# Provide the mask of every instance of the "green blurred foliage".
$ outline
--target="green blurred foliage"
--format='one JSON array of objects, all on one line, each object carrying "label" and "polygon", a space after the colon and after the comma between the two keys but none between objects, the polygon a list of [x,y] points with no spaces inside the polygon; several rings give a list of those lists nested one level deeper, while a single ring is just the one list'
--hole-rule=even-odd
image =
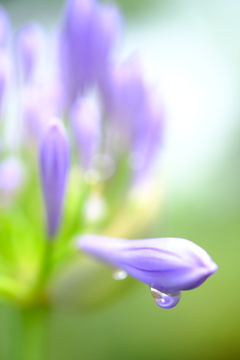
[{"label": "green blurred foliage", "polygon": [[[118,4],[119,7],[122,11],[125,14],[129,17],[134,17],[140,15],[140,14],[153,11],[158,6],[162,3],[163,4],[166,2],[162,0],[130,0],[132,1],[126,0],[116,0],[118,1],[113,1]],[[106,0],[105,0],[102,1],[108,3],[110,2]]]},{"label": "green blurred foliage", "polygon": [[[62,311],[53,312],[50,319],[50,331],[49,335],[50,353],[45,359],[74,360],[78,358],[89,360],[114,359],[118,360],[151,359],[167,358],[171,360],[178,359],[237,359],[240,354],[239,331],[240,331],[238,299],[240,295],[239,282],[239,252],[240,248],[239,239],[239,212],[225,217],[219,209],[219,205],[224,206],[216,196],[209,201],[207,192],[202,190],[201,197],[193,200],[183,199],[178,202],[172,201],[169,210],[169,236],[182,236],[190,238],[208,250],[214,257],[219,266],[219,272],[201,287],[189,292],[184,292],[180,304],[172,310],[164,310],[157,307],[151,298],[149,289],[144,284],[138,284],[126,295],[107,307],[83,314],[72,314]],[[8,328],[11,315],[10,309],[2,308],[0,315],[2,328],[0,341],[1,359],[5,359],[4,354],[6,330],[10,335]],[[91,285],[99,287],[104,291],[105,283],[101,283],[99,278],[99,283]],[[212,216],[208,213],[210,208]]]}]

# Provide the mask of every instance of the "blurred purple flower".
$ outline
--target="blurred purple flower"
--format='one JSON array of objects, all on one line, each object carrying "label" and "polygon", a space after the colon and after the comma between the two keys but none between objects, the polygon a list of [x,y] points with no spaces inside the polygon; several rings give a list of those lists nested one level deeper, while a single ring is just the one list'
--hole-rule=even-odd
[{"label": "blurred purple flower", "polygon": [[31,24],[26,25],[19,31],[17,39],[17,48],[19,59],[20,65],[23,75],[24,81],[28,81],[32,79],[37,68],[39,58],[43,44],[44,40],[43,29],[38,25],[33,23],[29,23]]},{"label": "blurred purple flower", "polygon": [[91,161],[96,153],[97,147],[99,145],[100,137],[100,114],[96,104],[92,99],[85,98],[78,101],[74,106],[71,113],[71,118],[73,130],[75,135],[80,156],[82,165],[84,169],[89,168]]},{"label": "blurred purple flower", "polygon": [[134,120],[139,114],[140,108],[145,101],[146,93],[146,88],[143,80],[142,71],[139,58],[137,55],[132,55],[118,67],[114,66],[109,68],[107,74],[102,83],[103,96],[105,103],[106,109],[113,113],[118,119],[122,119],[124,124],[128,124],[128,120],[132,118],[132,122],[129,125],[134,125]]},{"label": "blurred purple flower", "polygon": [[59,120],[53,119],[46,127],[42,135],[40,146],[40,168],[43,192],[47,216],[48,230],[48,234],[50,238],[53,238],[58,229],[60,220],[61,218],[63,203],[66,187],[67,178],[69,166],[69,147],[65,131],[63,126]]},{"label": "blurred purple flower", "polygon": [[131,240],[117,239],[94,235],[86,235],[80,237],[78,241],[78,247],[84,251],[107,263],[112,266],[123,270],[133,277],[152,287],[153,289],[162,291],[168,294],[177,294],[183,290],[190,290],[199,286],[211,275],[216,272],[217,266],[212,260],[205,250],[193,243],[185,239],[169,238],[148,239],[140,240]]},{"label": "blurred purple flower", "polygon": [[161,144],[163,127],[163,112],[161,103],[157,97],[155,90],[149,88],[145,81],[138,56],[134,55],[119,67],[115,67],[109,68],[107,76],[101,82],[101,87],[102,95],[105,106],[105,110],[110,116],[113,124],[112,127],[119,138],[119,142],[125,144],[130,154],[129,159],[130,165],[136,172],[145,173],[150,166]]},{"label": "blurred purple flower", "polygon": [[63,25],[62,31],[60,35],[60,49],[61,69],[63,80],[66,86],[66,91],[68,95],[68,101],[71,105],[75,101],[78,95],[91,85],[98,82],[99,78],[103,76],[106,71],[107,66],[113,47],[118,36],[121,22],[120,15],[115,7],[111,6],[104,6],[99,4],[93,0],[70,0],[67,5]]},{"label": "blurred purple flower", "polygon": [[0,48],[6,47],[6,46],[8,43],[10,31],[10,24],[8,16],[6,12],[2,6],[0,4]]},{"label": "blurred purple flower", "polygon": [[22,116],[24,123],[24,129],[27,140],[33,140],[38,142],[39,139],[48,122],[51,118],[59,116],[61,114],[62,106],[62,93],[61,86],[57,83],[52,82],[48,85],[43,86],[37,85],[26,85],[23,90],[22,95],[21,104]]}]

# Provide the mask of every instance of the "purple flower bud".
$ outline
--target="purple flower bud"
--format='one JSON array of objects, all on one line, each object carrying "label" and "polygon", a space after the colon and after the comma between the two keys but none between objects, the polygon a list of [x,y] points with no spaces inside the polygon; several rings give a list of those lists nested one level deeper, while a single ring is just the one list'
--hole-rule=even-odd
[{"label": "purple flower bud", "polygon": [[86,170],[89,166],[91,161],[96,152],[100,137],[100,114],[97,107],[95,102],[89,99],[84,99],[77,102],[73,108],[71,115],[72,124],[74,133],[76,138],[82,165]]},{"label": "purple flower bud", "polygon": [[24,126],[25,134],[28,140],[38,141],[50,118],[56,117],[61,113],[62,103],[62,97],[61,88],[58,83],[51,82],[48,86],[36,86],[28,85],[24,87],[22,97],[21,105],[22,115],[24,122]]},{"label": "purple flower bud", "polygon": [[135,170],[135,179],[141,180],[145,178],[150,173],[151,168],[158,153],[162,145],[163,126],[164,118],[162,105],[158,98],[150,92],[149,92],[144,105],[141,116],[139,116],[138,121],[138,125],[135,127],[134,132],[132,139],[132,144],[131,152],[129,158],[129,163],[133,170]]},{"label": "purple flower bud", "polygon": [[217,270],[217,266],[212,260],[205,250],[193,243],[185,239],[167,238],[136,240],[113,239],[107,237],[92,235],[86,235],[79,238],[78,244],[79,248],[114,267],[119,268],[125,271],[131,276],[147,284],[154,289],[169,293],[176,294],[183,290],[189,290],[197,287],[202,284],[205,280]]},{"label": "purple flower bud", "polygon": [[116,39],[119,33],[120,16],[117,10],[113,7],[107,6],[103,6],[92,0],[70,0],[67,6],[60,41],[60,50],[61,68],[64,82],[66,86],[69,97],[70,104],[75,101],[79,92],[83,92],[88,86],[98,81],[106,70],[109,58]]},{"label": "purple flower bud", "polygon": [[124,126],[128,125],[129,128],[134,125],[135,119],[139,117],[143,104],[145,104],[146,92],[146,88],[143,79],[139,58],[138,56],[132,56],[119,67],[114,67],[110,68],[105,79],[102,81],[101,85],[102,93],[105,105],[107,111],[110,112],[117,121],[122,122]]},{"label": "purple flower bud", "polygon": [[[24,122],[24,128],[27,138],[37,140],[42,132],[43,128],[45,128],[46,124],[46,119],[49,119],[49,115],[48,112],[46,113],[46,102],[43,101],[43,97],[41,92],[35,87],[25,87],[22,96],[21,109]],[[45,105],[43,108],[42,104],[44,103]]]},{"label": "purple flower bud", "polygon": [[23,74],[24,81],[29,81],[34,75],[36,68],[37,63],[39,59],[44,38],[43,35],[43,31],[39,25],[31,23],[27,25],[21,29],[18,35],[17,42],[17,48],[19,55],[19,59]]},{"label": "purple flower bud", "polygon": [[163,117],[163,112],[159,100],[155,101],[156,95],[152,90],[145,82],[140,64],[139,57],[135,55],[131,57],[123,64],[118,68],[113,68],[109,70],[107,78],[101,84],[102,95],[106,110],[111,116],[114,123],[114,128],[120,138],[119,141],[127,145],[130,155],[130,163],[132,168],[137,171],[142,173],[146,173],[146,169],[151,165],[155,155],[161,144]]},{"label": "purple flower bud", "polygon": [[40,147],[40,169],[43,192],[47,216],[48,232],[49,237],[52,238],[56,233],[60,222],[67,179],[69,164],[69,147],[64,128],[60,121],[54,118],[47,126],[42,135]]},{"label": "purple flower bud", "polygon": [[0,48],[4,47],[7,45],[9,38],[10,29],[10,25],[8,16],[6,12],[2,6],[0,6]]}]

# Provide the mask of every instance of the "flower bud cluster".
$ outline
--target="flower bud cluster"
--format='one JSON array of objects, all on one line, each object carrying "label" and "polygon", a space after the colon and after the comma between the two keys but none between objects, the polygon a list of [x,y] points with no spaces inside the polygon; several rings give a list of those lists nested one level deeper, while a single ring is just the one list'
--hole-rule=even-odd
[{"label": "flower bud cluster", "polygon": [[[48,256],[43,250],[43,260],[38,258],[42,243],[54,244],[56,251],[53,263],[61,267],[62,259],[70,257],[65,245],[77,234],[88,232],[93,221],[96,232],[101,232],[119,210],[127,207],[130,191],[152,175],[158,152],[161,147],[163,130],[163,109],[156,92],[146,81],[138,56],[131,56],[119,65],[115,55],[122,28],[122,20],[119,12],[113,5],[103,5],[94,0],[68,0],[60,27],[54,38],[48,37],[40,25],[32,22],[24,26],[14,38],[14,57],[12,51],[10,22],[4,9],[0,8],[0,141],[0,190],[16,211],[11,214],[24,214],[35,230],[36,238],[28,249],[36,243],[35,254],[40,264],[38,269],[28,273],[40,272],[39,279],[26,274],[25,269],[16,275],[15,283],[4,291],[16,296],[20,281],[23,295],[34,285],[38,290],[47,279],[46,273],[52,269]],[[186,240],[166,239],[129,241],[115,240],[97,236],[86,236],[81,239],[79,247],[112,265],[121,268],[134,277],[158,290],[173,292],[190,289],[199,285],[216,270],[216,266],[204,251]],[[45,226],[37,198],[41,188],[45,214]],[[19,268],[23,268],[21,251],[19,253]],[[4,202],[0,210],[0,215],[4,213]],[[6,276],[12,272],[6,267]],[[38,234],[38,229],[46,229]],[[29,259],[29,267],[33,266]]]}]

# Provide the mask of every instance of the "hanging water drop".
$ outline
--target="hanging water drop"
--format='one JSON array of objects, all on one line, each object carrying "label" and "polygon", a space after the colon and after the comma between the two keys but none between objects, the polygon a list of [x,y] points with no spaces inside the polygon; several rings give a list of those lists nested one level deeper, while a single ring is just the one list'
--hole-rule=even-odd
[{"label": "hanging water drop", "polygon": [[181,292],[171,293],[161,291],[151,287],[151,293],[157,305],[163,308],[168,309],[175,307],[179,302],[181,297]]},{"label": "hanging water drop", "polygon": [[124,270],[118,269],[114,271],[112,275],[112,276],[114,280],[124,280],[127,276],[128,275]]}]

